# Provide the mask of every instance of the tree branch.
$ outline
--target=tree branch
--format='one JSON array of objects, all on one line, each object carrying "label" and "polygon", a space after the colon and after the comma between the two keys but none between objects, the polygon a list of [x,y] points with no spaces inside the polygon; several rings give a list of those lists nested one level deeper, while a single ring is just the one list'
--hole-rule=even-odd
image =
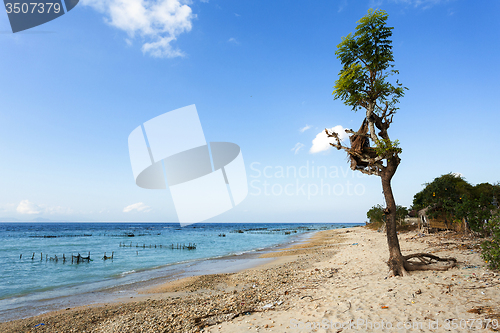
[{"label": "tree branch", "polygon": [[[385,156],[380,156],[372,157],[368,155],[368,153],[359,152],[349,147],[343,145],[338,134],[334,131],[329,132],[327,128],[325,131],[326,135],[335,139],[336,143],[330,143],[330,145],[338,149],[346,151],[350,157],[357,157],[361,163],[362,162],[367,163],[367,166],[363,168],[353,168],[365,174],[371,175],[375,175],[379,176],[384,168],[382,161],[387,157]],[[359,133],[347,128],[346,132],[353,135],[357,135],[369,137],[369,134],[356,134]]]},{"label": "tree branch", "polygon": [[373,102],[369,102],[369,104],[367,108],[366,109],[366,118],[368,122],[369,127],[370,137],[375,144],[378,144],[379,140],[375,132],[374,121],[375,117],[377,117],[375,113],[374,112],[375,103]]}]

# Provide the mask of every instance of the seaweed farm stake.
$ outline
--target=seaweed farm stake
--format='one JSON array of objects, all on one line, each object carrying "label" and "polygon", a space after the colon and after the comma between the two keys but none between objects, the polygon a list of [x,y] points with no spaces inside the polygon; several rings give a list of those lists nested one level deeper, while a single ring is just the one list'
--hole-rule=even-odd
[{"label": "seaweed farm stake", "polygon": [[106,251],[104,254],[104,257],[102,259],[104,260],[113,259],[114,255],[114,252],[112,252],[112,256],[111,257],[107,257],[106,255]]}]

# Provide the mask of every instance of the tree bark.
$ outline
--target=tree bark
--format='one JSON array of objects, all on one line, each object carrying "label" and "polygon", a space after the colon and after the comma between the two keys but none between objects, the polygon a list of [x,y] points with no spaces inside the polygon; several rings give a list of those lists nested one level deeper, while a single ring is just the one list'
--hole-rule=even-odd
[{"label": "tree bark", "polygon": [[401,276],[405,275],[406,271],[404,267],[404,260],[400,248],[396,227],[396,205],[391,186],[391,180],[396,171],[399,161],[399,157],[394,156],[388,159],[387,165],[381,172],[381,178],[383,191],[387,207],[385,211],[386,217],[386,232],[389,251],[389,255],[388,265],[391,272],[394,276]]}]

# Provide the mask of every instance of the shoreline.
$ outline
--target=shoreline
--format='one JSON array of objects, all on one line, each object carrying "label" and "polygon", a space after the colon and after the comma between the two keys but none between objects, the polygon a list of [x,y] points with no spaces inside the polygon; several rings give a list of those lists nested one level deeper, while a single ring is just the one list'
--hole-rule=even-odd
[{"label": "shoreline", "polygon": [[[295,271],[300,272],[300,267],[308,264],[305,257],[294,265],[290,265],[299,255],[285,256],[281,255],[294,247],[303,248],[317,240],[319,235],[330,234],[340,230],[345,230],[349,228],[341,228],[313,232],[305,242],[287,243],[273,249],[271,258],[260,258],[268,261],[264,264],[242,270],[236,273],[223,273],[193,276],[165,283],[155,287],[160,289],[145,288],[138,291],[145,294],[132,298],[122,298],[115,302],[94,304],[62,310],[53,311],[29,318],[0,323],[0,331],[5,332],[28,332],[36,325],[43,323],[45,325],[37,326],[37,331],[53,331],[55,327],[64,332],[71,331],[75,332],[86,331],[110,331],[88,326],[94,326],[95,318],[108,319],[108,316],[115,314],[118,309],[127,308],[126,313],[131,314],[136,313],[139,308],[147,311],[150,305],[156,303],[161,303],[165,306],[173,309],[184,308],[180,313],[189,313],[190,316],[199,314],[207,308],[199,306],[211,302],[213,297],[219,298],[223,294],[241,298],[242,302],[234,302],[231,307],[240,313],[253,312],[255,307],[264,306],[266,300],[260,297],[254,298],[254,293],[258,279],[255,279],[254,273],[260,274],[262,270],[279,272],[286,266],[289,273],[287,279],[289,283],[293,282],[291,278]],[[185,324],[187,318],[174,316],[177,320],[170,322],[171,330],[167,331],[186,330]],[[198,332],[197,324],[191,327],[187,331]],[[272,306],[283,306],[283,300],[279,303]],[[226,291],[225,282],[230,286]],[[186,306],[193,311],[186,311]],[[121,327],[118,331],[127,330]],[[281,296],[285,296],[288,294],[283,292]],[[265,257],[271,257],[267,253]],[[128,331],[134,331],[130,327]],[[227,317],[226,313],[221,315]],[[149,331],[153,332],[157,329]]]},{"label": "shoreline", "polygon": [[[399,237],[403,255],[416,252],[439,252],[439,256],[455,256],[458,260],[458,266],[446,272],[423,271],[411,272],[408,276],[391,278],[385,261],[389,257],[385,235],[363,227],[317,231],[307,242],[280,249],[267,255],[276,258],[266,264],[234,273],[202,275],[178,280],[153,288],[141,290],[144,294],[140,299],[123,299],[118,303],[108,303],[49,313],[36,317],[0,324],[0,332],[129,332],[246,332],[250,330],[265,332],[341,332],[334,325],[350,322],[380,323],[384,321],[395,325],[400,322],[421,325],[438,322],[441,326],[436,329],[422,326],[414,331],[427,332],[449,332],[443,325],[451,319],[463,320],[473,326],[479,319],[500,320],[500,308],[496,300],[500,299],[500,275],[485,268],[477,250],[477,240],[440,233],[422,237],[415,232],[401,233]],[[360,332],[381,331],[376,329],[357,327]],[[318,323],[331,324],[328,328],[319,327]]]},{"label": "shoreline", "polygon": [[[2,310],[2,319],[0,323],[29,318],[69,308],[78,308],[88,306],[118,302],[126,298],[140,298],[140,291],[191,276],[228,273],[234,273],[263,264],[270,259],[260,258],[260,254],[271,252],[298,243],[302,243],[318,231],[314,231],[294,235],[283,243],[279,243],[268,247],[249,250],[239,254],[232,253],[220,256],[201,259],[196,259],[143,270],[119,277],[114,277],[87,284],[88,291],[79,291],[77,286],[58,288],[45,292],[14,296],[1,300],[5,303],[4,307],[8,307],[9,300],[16,300],[16,307]],[[39,297],[46,293],[46,297]],[[51,293],[56,296],[50,297]],[[77,293],[72,295],[72,291]]]}]

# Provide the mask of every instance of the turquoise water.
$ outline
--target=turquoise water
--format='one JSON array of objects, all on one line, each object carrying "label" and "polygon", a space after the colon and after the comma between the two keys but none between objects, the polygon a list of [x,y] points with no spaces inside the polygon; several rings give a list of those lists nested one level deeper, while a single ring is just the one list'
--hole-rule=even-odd
[{"label": "turquoise water", "polygon": [[[178,224],[160,223],[0,223],[0,321],[2,318],[2,311],[14,308],[20,303],[87,292],[101,288],[108,288],[125,283],[131,283],[159,277],[166,274],[173,275],[176,270],[184,270],[193,263],[203,259],[239,255],[285,243],[300,235],[312,231],[348,227],[360,224],[244,224],[240,223],[228,224],[204,224],[200,223],[181,228]],[[81,254],[86,257],[90,251],[91,262],[71,263],[71,255]],[[196,249],[176,248],[183,245],[196,245]],[[104,252],[108,257],[113,253],[113,260],[103,260]],[[64,254],[66,261],[62,260]]]}]

